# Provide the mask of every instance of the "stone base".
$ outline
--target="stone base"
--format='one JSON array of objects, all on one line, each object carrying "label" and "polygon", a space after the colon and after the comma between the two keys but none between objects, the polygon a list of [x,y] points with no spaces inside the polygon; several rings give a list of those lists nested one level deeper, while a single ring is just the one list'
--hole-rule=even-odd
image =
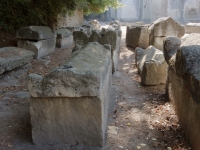
[{"label": "stone base", "polygon": [[189,139],[192,147],[192,149],[197,150],[200,148],[200,136],[199,138],[200,132],[200,117],[199,119],[200,113],[200,106],[199,102],[196,102],[192,97],[193,95],[189,92],[188,85],[182,78],[177,76],[174,70],[170,69],[168,72],[168,73],[167,92],[168,96],[171,102],[175,108],[175,110],[179,118],[179,119],[181,126],[184,130],[188,139]]},{"label": "stone base", "polygon": [[167,72],[166,67],[167,69],[167,63],[165,62],[161,63],[163,64],[158,64],[156,61],[147,61],[149,62],[145,62],[144,65],[143,70],[141,74],[142,83],[145,85],[154,85],[165,84],[166,82],[167,76]]},{"label": "stone base", "polygon": [[26,49],[34,52],[35,53],[37,58],[39,58],[47,55],[54,52],[55,50],[56,38],[50,38],[52,39],[42,40],[36,42],[25,40],[17,40],[17,43],[18,47]]},{"label": "stone base", "polygon": [[59,48],[64,49],[70,47],[73,43],[73,35],[71,35],[62,39],[56,39],[56,48]]},{"label": "stone base", "polygon": [[33,57],[34,57],[34,53],[30,51],[27,51],[27,50],[15,47],[6,47],[4,48],[0,48],[0,74],[1,74],[6,71],[9,71],[16,68],[24,65],[32,61]]},{"label": "stone base", "polygon": [[189,33],[187,34],[194,33],[200,33],[200,23],[189,23],[185,25],[185,33]]}]

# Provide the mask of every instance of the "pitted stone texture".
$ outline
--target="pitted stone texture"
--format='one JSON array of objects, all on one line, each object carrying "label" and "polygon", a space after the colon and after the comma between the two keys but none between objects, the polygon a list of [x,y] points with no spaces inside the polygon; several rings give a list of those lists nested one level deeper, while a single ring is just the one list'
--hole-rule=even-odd
[{"label": "pitted stone texture", "polygon": [[77,41],[82,41],[83,45],[85,45],[89,42],[89,38],[87,34],[81,31],[75,31],[73,32],[74,40],[75,44]]},{"label": "pitted stone texture", "polygon": [[189,23],[185,25],[185,33],[189,33],[187,34],[194,33],[200,33],[200,23]]},{"label": "pitted stone texture", "polygon": [[63,28],[61,29],[55,30],[56,36],[57,34],[57,39],[62,39],[66,37],[68,37],[73,34],[72,33],[70,30]]},{"label": "pitted stone texture", "polygon": [[98,42],[99,44],[103,44],[103,41],[101,36],[100,31],[93,30],[92,33],[92,34],[89,38],[89,42]]},{"label": "pitted stone texture", "polygon": [[103,46],[96,42],[88,44],[80,50],[73,53],[66,63],[54,70],[44,77],[34,74],[29,74],[29,89],[30,93],[34,98],[31,99],[30,109],[32,129],[32,138],[34,143],[38,145],[55,144],[71,144],[75,143],[104,148],[106,139],[107,122],[109,98],[111,86],[112,72],[111,73],[112,66],[110,49],[108,45]]},{"label": "pitted stone texture", "polygon": [[184,27],[180,25],[177,21],[174,20],[170,17],[162,17],[155,21],[150,25],[148,29],[151,35],[154,36],[171,36],[182,37],[185,33]]},{"label": "pitted stone texture", "polygon": [[[110,51],[106,49],[101,45],[96,42],[94,43],[90,43],[85,46],[79,51],[74,52],[70,58],[69,58],[65,64],[54,70],[43,78],[43,80],[40,80],[41,82],[34,86],[34,78],[30,75],[31,80],[29,80],[29,90],[32,96],[37,97],[71,97],[94,96],[99,96],[99,91],[101,87],[100,83],[104,80],[106,72],[105,71],[109,66],[111,62],[111,56]],[[37,93],[31,91],[36,91],[37,88]]]},{"label": "pitted stone texture", "polygon": [[25,50],[26,49],[23,49],[15,47],[6,47],[4,48],[0,48],[0,74],[1,74],[6,71],[9,71],[16,68],[24,65],[32,61],[34,54],[33,52]]},{"label": "pitted stone texture", "polygon": [[17,35],[16,38],[19,39],[30,40],[34,40],[38,41],[39,40],[43,40],[48,39],[55,38],[55,35],[49,27],[43,26],[30,26],[28,27],[24,27],[20,29],[17,31]]},{"label": "pitted stone texture", "polygon": [[189,46],[184,46],[180,47],[178,51],[177,50],[176,59],[175,65],[176,73],[178,76],[182,76],[188,74],[189,72],[192,68],[192,67],[198,65],[196,64],[200,64],[200,45],[193,45]]},{"label": "pitted stone texture", "polygon": [[57,38],[52,38],[50,39],[42,40],[35,42],[27,40],[17,40],[17,45],[19,48],[23,48],[31,51],[34,52],[37,58],[40,58],[54,52],[55,51],[56,39]]},{"label": "pitted stone texture", "polygon": [[143,70],[141,74],[141,79],[143,84],[146,85],[155,85],[164,84],[166,83],[167,75],[167,63],[164,61],[160,63],[160,62],[155,59],[153,60],[147,61],[144,63]]},{"label": "pitted stone texture", "polygon": [[164,39],[164,48],[163,52],[164,54],[165,60],[169,65],[169,61],[174,54],[176,53],[179,48],[181,44],[181,40],[179,38],[175,37],[168,37]]}]

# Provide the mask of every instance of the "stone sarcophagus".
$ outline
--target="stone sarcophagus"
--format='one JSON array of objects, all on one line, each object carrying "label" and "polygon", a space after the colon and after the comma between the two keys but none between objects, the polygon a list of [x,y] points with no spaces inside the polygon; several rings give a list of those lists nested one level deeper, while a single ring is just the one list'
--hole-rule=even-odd
[{"label": "stone sarcophagus", "polygon": [[29,74],[29,84],[28,82],[29,91],[32,96],[30,107],[32,130],[32,138],[34,143],[38,145],[53,144],[71,144],[78,143],[84,145],[99,147],[104,147],[106,136],[107,122],[109,98],[110,92],[112,69],[111,51],[107,45],[103,46],[96,42],[92,42],[87,44],[79,50],[75,51],[67,61],[62,65],[55,69],[44,77],[36,74]]},{"label": "stone sarcophagus", "polygon": [[31,26],[27,27],[24,27],[18,30],[16,38],[17,38],[17,45],[19,48],[23,48],[34,52],[37,58],[39,58],[47,55],[54,52],[55,51],[56,37],[55,35],[49,27],[43,26]]}]

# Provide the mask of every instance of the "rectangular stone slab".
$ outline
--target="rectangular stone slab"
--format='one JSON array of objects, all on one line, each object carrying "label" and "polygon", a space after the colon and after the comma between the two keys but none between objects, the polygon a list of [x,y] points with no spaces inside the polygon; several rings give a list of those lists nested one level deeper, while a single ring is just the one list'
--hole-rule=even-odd
[{"label": "rectangular stone slab", "polygon": [[33,57],[34,57],[34,53],[30,51],[27,51],[27,50],[15,47],[3,47],[5,48],[0,48],[0,74],[1,74],[6,71],[9,71],[16,68],[24,65],[32,61]]},{"label": "rectangular stone slab", "polygon": [[26,49],[31,51],[34,52],[37,58],[40,58],[54,52],[55,50],[56,38],[50,38],[52,39],[42,40],[35,42],[27,40],[17,40],[17,45],[18,47]]},{"label": "rectangular stone slab", "polygon": [[31,114],[32,134],[33,142],[38,145],[55,144],[71,144],[78,143],[80,144],[98,147],[104,147],[105,145],[107,122],[109,98],[111,86],[112,64],[111,55],[111,51],[108,46],[103,46],[96,42],[93,42],[88,44],[81,49],[74,52],[68,60],[62,65],[43,77],[36,74],[30,74],[28,85],[29,91],[32,97],[30,110]]},{"label": "rectangular stone slab", "polygon": [[200,23],[189,23],[185,25],[185,33],[189,33],[187,34],[194,33],[200,33]]}]

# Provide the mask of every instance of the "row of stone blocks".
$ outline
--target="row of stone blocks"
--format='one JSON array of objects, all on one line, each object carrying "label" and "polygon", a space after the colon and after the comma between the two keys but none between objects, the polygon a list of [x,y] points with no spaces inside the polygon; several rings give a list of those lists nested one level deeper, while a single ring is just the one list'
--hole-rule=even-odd
[{"label": "row of stone blocks", "polygon": [[115,72],[117,68],[119,54],[121,39],[122,32],[120,28],[120,23],[116,21],[115,22],[111,22],[109,27],[107,29],[103,28],[100,30],[93,30],[91,35],[90,36],[84,32],[82,31],[74,31],[73,33],[75,45],[76,45],[74,49],[72,50],[73,52],[79,49],[85,45],[89,42],[97,42],[102,45],[107,44],[108,44],[111,46],[111,50],[112,62],[113,63],[112,68],[113,66],[112,71]]},{"label": "row of stone blocks", "polygon": [[52,31],[49,27],[41,26],[30,26],[28,27],[24,27],[18,30],[17,33],[17,44],[19,48],[23,48],[34,52],[35,53],[35,57],[39,58],[47,55],[51,53],[55,52],[55,47],[63,49],[68,47],[72,45],[73,43],[73,36],[71,32],[67,29],[60,29],[53,32]]},{"label": "row of stone blocks", "polygon": [[48,75],[42,76],[35,74],[29,74],[29,78],[28,85],[29,91],[32,96],[30,107],[32,130],[32,138],[34,143],[38,145],[52,145],[57,144],[61,145],[78,143],[83,145],[87,145],[97,147],[104,148],[105,144],[107,124],[108,108],[111,85],[112,67],[111,50],[109,45],[101,45],[96,42],[90,42],[79,50],[72,53],[68,60],[61,66],[51,71]]},{"label": "row of stone blocks", "polygon": [[130,46],[134,48],[139,47],[145,49],[149,46],[151,45],[160,50],[163,50],[163,41],[166,37],[170,36],[181,37],[185,34],[185,31],[184,26],[183,26],[176,21],[170,17],[162,17],[155,21],[151,24],[142,25],[140,24],[136,24],[133,26],[127,26],[126,43],[129,47]]},{"label": "row of stone blocks", "polygon": [[200,116],[200,66],[200,45],[188,45],[187,42],[181,44],[181,42],[178,38],[174,37],[169,37],[164,40],[164,53],[165,59],[168,64],[168,71],[166,88],[166,92],[170,100],[174,107],[179,119],[181,126],[184,130],[194,150],[198,150],[200,147]]}]

